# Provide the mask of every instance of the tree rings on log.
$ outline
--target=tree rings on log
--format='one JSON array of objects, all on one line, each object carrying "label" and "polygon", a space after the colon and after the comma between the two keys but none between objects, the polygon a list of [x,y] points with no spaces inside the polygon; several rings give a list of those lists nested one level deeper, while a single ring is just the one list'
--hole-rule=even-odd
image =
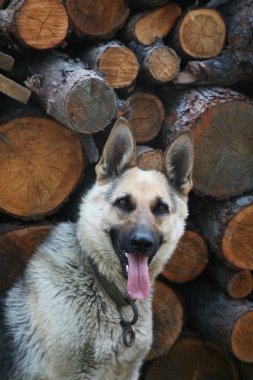
[{"label": "tree rings on log", "polygon": [[213,57],[219,54],[223,48],[226,36],[226,27],[224,19],[217,10],[210,8],[196,8],[188,11],[179,22],[177,26],[177,42],[181,51],[186,55],[195,58],[204,59]]},{"label": "tree rings on log", "polygon": [[17,11],[15,15],[15,24],[16,32],[20,41],[28,47],[42,50],[52,48],[62,43],[66,36],[68,31],[68,16],[65,8],[61,2],[57,0],[25,0],[22,5]]},{"label": "tree rings on log", "polygon": [[128,98],[128,102],[132,110],[133,115],[131,116],[130,122],[135,138],[138,143],[143,143],[152,140],[159,132],[161,128],[164,117],[164,108],[162,103],[157,96],[150,93],[142,92],[138,92]]},{"label": "tree rings on log", "polygon": [[236,368],[232,360],[224,350],[213,342],[201,338],[187,337],[179,338],[167,354],[156,359],[148,365],[145,373],[144,380],[185,380],[194,379],[205,380],[210,379],[235,380],[239,380]]},{"label": "tree rings on log", "polygon": [[153,341],[152,346],[147,358],[150,360],[158,356],[167,352],[174,343],[178,337],[182,330],[184,321],[184,313],[182,305],[176,293],[167,285],[160,281],[156,281],[153,302]]},{"label": "tree rings on log", "polygon": [[126,5],[125,0],[66,0],[66,5],[68,12],[74,31],[80,36],[89,36],[105,38],[114,34],[119,28],[123,26],[129,14],[129,9]]},{"label": "tree rings on log", "polygon": [[22,219],[43,219],[44,216],[52,213],[60,207],[70,194],[79,182],[84,168],[84,160],[81,143],[78,138],[70,131],[54,121],[45,118],[31,117],[25,118],[18,118],[1,125],[1,131],[9,143],[0,139],[0,180],[1,184],[0,195],[0,208],[2,211]]},{"label": "tree rings on log", "polygon": [[163,271],[163,276],[167,279],[171,281],[179,283],[188,281],[192,280],[196,277],[203,272],[208,262],[208,249],[206,244],[203,238],[196,232],[189,230],[188,229],[180,240],[177,247],[172,256],[167,263]]}]

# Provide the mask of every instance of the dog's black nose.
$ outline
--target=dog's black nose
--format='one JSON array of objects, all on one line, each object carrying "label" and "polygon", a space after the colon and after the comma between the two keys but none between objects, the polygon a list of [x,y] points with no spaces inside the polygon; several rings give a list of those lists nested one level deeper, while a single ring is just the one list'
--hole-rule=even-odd
[{"label": "dog's black nose", "polygon": [[145,253],[147,254],[153,250],[154,248],[155,243],[153,235],[151,232],[147,231],[143,231],[133,230],[130,236],[130,240],[131,248],[132,248],[134,252]]}]

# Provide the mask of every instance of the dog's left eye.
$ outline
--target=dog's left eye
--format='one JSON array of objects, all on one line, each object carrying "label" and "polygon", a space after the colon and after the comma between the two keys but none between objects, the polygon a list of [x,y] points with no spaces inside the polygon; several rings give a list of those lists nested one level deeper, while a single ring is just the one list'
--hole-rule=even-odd
[{"label": "dog's left eye", "polygon": [[154,212],[157,214],[163,215],[169,213],[169,206],[167,204],[160,202],[158,203],[157,204],[154,209]]}]

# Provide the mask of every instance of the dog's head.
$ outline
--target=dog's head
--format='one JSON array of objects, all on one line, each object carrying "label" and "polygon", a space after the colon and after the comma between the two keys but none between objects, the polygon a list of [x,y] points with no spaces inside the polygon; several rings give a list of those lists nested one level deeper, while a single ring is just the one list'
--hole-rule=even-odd
[{"label": "dog's head", "polygon": [[104,148],[102,156],[96,167],[97,180],[94,186],[84,199],[80,214],[80,219],[78,225],[78,236],[84,248],[105,276],[119,284],[125,284],[129,295],[134,299],[144,299],[150,294],[150,283],[161,270],[173,252],[180,237],[182,236],[187,215],[187,196],[192,186],[191,179],[193,164],[193,143],[190,133],[185,132],[179,135],[166,150],[163,157],[163,171],[150,170],[146,171],[139,169],[136,165],[136,144],[128,123],[124,118],[119,118],[115,124]]}]

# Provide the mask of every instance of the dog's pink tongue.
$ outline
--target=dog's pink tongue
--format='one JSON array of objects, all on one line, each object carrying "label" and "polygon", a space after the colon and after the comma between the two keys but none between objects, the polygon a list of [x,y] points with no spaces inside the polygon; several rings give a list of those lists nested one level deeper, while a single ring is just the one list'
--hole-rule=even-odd
[{"label": "dog's pink tongue", "polygon": [[127,288],[128,292],[132,299],[136,300],[139,299],[139,300],[147,298],[150,292],[150,281],[148,269],[148,257],[140,254],[127,254],[129,266],[128,273],[128,279]]}]

